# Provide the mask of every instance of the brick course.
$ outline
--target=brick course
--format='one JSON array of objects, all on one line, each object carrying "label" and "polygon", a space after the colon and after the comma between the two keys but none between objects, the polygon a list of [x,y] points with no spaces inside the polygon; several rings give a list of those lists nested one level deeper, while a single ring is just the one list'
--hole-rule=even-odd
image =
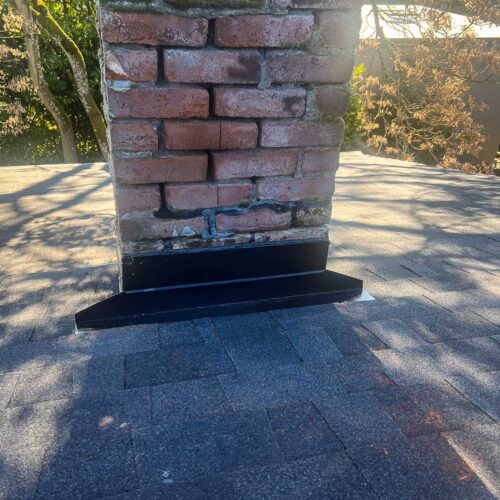
[{"label": "brick course", "polygon": [[314,19],[313,15],[293,15],[281,16],[261,15],[253,16],[231,16],[217,19],[215,23],[215,44],[221,47],[261,47],[265,48],[290,47],[300,46],[309,41],[313,33]]},{"label": "brick course", "polygon": [[168,82],[185,83],[210,83],[233,84],[254,84],[260,81],[260,54],[255,51],[234,51],[226,50],[222,51],[204,50],[177,50],[165,50],[164,55],[164,62],[165,78]]},{"label": "brick course", "polygon": [[273,148],[288,147],[336,146],[340,145],[343,137],[344,124],[340,121],[334,122],[297,121],[264,122],[261,128],[261,145],[265,147],[275,147]]},{"label": "brick course", "polygon": [[323,55],[299,54],[273,55],[268,57],[269,75],[271,82],[280,83],[343,83],[350,79],[352,72],[354,60],[354,54],[345,52],[341,57],[337,55],[321,56]]},{"label": "brick course", "polygon": [[198,154],[194,155],[179,156],[175,155],[162,158],[127,158],[115,157],[113,160],[113,170],[116,181],[125,184],[152,184],[165,183],[205,181],[207,176],[208,158],[207,154]]},{"label": "brick course", "polygon": [[114,181],[121,250],[127,254],[279,241],[326,238],[325,223],[329,220],[343,127],[340,117],[345,113],[349,100],[348,80],[351,76],[359,27],[360,0],[204,0],[186,5],[185,0],[159,2],[168,13],[155,12],[142,1],[130,11],[127,0],[114,0],[98,15],[103,43],[103,66],[106,110],[112,152],[110,166]]},{"label": "brick course", "polygon": [[305,89],[270,89],[266,90],[231,88],[216,88],[214,91],[214,110],[216,116],[225,117],[252,118],[257,118],[268,117],[272,118],[285,117],[299,117],[304,114],[306,93]]},{"label": "brick course", "polygon": [[104,51],[105,77],[109,80],[124,80],[140,82],[153,82],[157,80],[157,51],[152,48],[146,48],[140,49],[136,48],[132,49],[120,47],[113,47]]},{"label": "brick course", "polygon": [[217,215],[216,222],[218,230],[222,232],[229,231],[241,232],[254,231],[261,231],[281,229],[289,227],[291,223],[291,212],[276,212],[270,209],[255,209],[245,213],[229,214],[224,213]]},{"label": "brick course", "polygon": [[115,150],[142,151],[156,151],[158,148],[158,139],[157,124],[150,122],[139,122],[136,121],[128,123],[121,123],[119,122],[110,124],[110,135],[111,141]]},{"label": "brick course", "polygon": [[190,47],[200,47],[206,44],[208,35],[208,20],[201,18],[189,18],[172,15],[164,15],[144,13],[136,13],[104,11],[101,15],[100,24],[103,38],[107,43],[126,44],[183,46]]},{"label": "brick course", "polygon": [[149,118],[154,119],[185,118],[207,118],[209,114],[209,95],[207,89],[197,88],[147,88],[115,89],[109,88],[108,93],[108,111],[111,118]]},{"label": "brick course", "polygon": [[257,151],[250,152],[225,152],[212,154],[214,175],[217,180],[229,179],[286,175],[292,175],[295,173],[298,159],[298,152]]}]

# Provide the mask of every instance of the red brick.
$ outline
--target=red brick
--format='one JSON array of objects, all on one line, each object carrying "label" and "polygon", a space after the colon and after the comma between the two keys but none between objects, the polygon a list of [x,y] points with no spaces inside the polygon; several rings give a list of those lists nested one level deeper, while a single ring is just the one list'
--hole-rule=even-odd
[{"label": "red brick", "polygon": [[113,167],[114,175],[117,181],[124,184],[147,184],[169,182],[189,182],[204,181],[206,178],[208,162],[208,158],[206,154],[196,154],[198,155],[172,156],[161,158],[113,158]]},{"label": "red brick", "polygon": [[216,116],[249,118],[268,117],[299,117],[303,115],[305,110],[305,101],[306,91],[303,89],[293,89],[289,88],[279,89],[260,90],[256,89],[243,89],[228,87],[230,88],[218,88],[214,89],[215,111]]},{"label": "red brick", "polygon": [[250,152],[232,152],[212,153],[214,173],[215,178],[219,180],[241,178],[259,177],[268,176],[290,175],[295,174],[298,156],[297,152],[281,152],[254,151]]},{"label": "red brick", "polygon": [[111,118],[155,118],[159,119],[178,118],[207,118],[209,113],[209,95],[207,89],[195,88],[135,88],[131,89],[108,89],[108,107]]},{"label": "red brick", "polygon": [[235,206],[248,203],[251,201],[253,193],[253,184],[250,182],[239,182],[241,183],[220,184],[218,187],[218,206]]},{"label": "red brick", "polygon": [[208,23],[207,19],[182,17],[171,15],[104,11],[101,16],[100,23],[104,41],[111,43],[121,43],[147,45],[162,45],[196,47],[204,46],[207,42],[208,28]]},{"label": "red brick", "polygon": [[105,77],[109,80],[127,80],[141,82],[149,82],[157,80],[157,70],[158,58],[156,50],[152,48],[131,49],[120,47],[115,47],[104,50],[105,72]]},{"label": "red brick", "polygon": [[218,190],[215,184],[206,184],[200,184],[169,186],[170,185],[165,186],[165,193],[167,206],[174,209],[178,209],[191,210],[215,207],[218,205]]},{"label": "red brick", "polygon": [[333,172],[337,170],[339,162],[340,149],[336,149],[309,151],[304,152],[302,162],[302,173],[306,174],[320,172]]},{"label": "red brick", "polygon": [[341,53],[328,56],[322,56],[306,54],[278,55],[268,57],[269,73],[272,82],[283,83],[291,82],[310,83],[342,83],[348,81],[351,77],[354,61],[354,56],[353,52],[341,51]]},{"label": "red brick", "polygon": [[291,222],[291,212],[276,212],[270,209],[260,209],[258,210],[252,210],[242,214],[228,215],[230,214],[218,214],[216,217],[216,224],[219,231],[233,231],[237,232],[256,231],[262,231],[286,228],[290,226]]},{"label": "red brick", "polygon": [[127,213],[136,212],[150,211],[159,209],[161,205],[161,200],[159,186],[157,185],[139,185],[137,186],[115,186],[114,192],[115,194],[115,200],[118,217],[120,217]]},{"label": "red brick", "polygon": [[358,41],[361,24],[361,18],[359,10],[353,9],[351,10],[341,10],[333,12],[323,11],[318,16],[318,31],[322,45],[327,47],[346,48],[352,48],[356,47]]},{"label": "red brick", "polygon": [[243,15],[216,19],[215,25],[215,44],[222,47],[237,47],[241,48],[250,47],[296,47],[307,43],[312,35],[315,18],[311,15],[287,15],[283,16],[261,15]]},{"label": "red brick", "polygon": [[165,123],[165,139],[167,148],[177,150],[193,150],[220,149],[220,122],[174,122],[170,123]]},{"label": "red brick", "polygon": [[258,142],[259,129],[256,123],[246,122],[221,122],[221,142],[220,149],[252,149],[256,147]]},{"label": "red brick", "polygon": [[344,126],[342,121],[330,122],[296,121],[281,121],[279,122],[267,122],[262,124],[261,129],[261,146],[268,147],[302,147],[325,146],[337,146],[342,143]]},{"label": "red brick", "polygon": [[350,91],[345,86],[327,86],[323,87],[315,87],[312,91],[312,96],[317,110],[321,115],[338,116],[343,116],[348,109],[350,98]]},{"label": "red brick", "polygon": [[114,150],[141,151],[156,151],[158,148],[157,126],[149,122],[134,122],[125,123],[111,123],[110,128],[111,143]]},{"label": "red brick", "polygon": [[330,177],[317,177],[313,178],[294,178],[272,179],[266,179],[258,183],[258,195],[261,200],[292,201],[311,199],[311,200],[332,197],[334,188],[334,179]]},{"label": "red brick", "polygon": [[179,237],[191,237],[202,234],[204,227],[204,219],[202,216],[185,219],[161,219],[149,214],[145,215],[139,215],[127,216],[119,221],[120,230],[120,234],[123,241],[133,241],[148,240],[167,239]]},{"label": "red brick", "polygon": [[260,79],[260,54],[256,51],[241,51],[187,50],[173,49],[164,51],[164,67],[166,80],[170,82],[187,83],[230,83],[247,84],[258,83]]}]

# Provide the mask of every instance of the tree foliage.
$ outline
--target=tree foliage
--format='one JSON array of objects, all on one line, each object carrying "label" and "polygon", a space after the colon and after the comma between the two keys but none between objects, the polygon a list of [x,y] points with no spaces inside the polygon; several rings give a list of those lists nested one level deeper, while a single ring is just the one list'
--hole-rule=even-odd
[{"label": "tree foliage", "polygon": [[[499,8],[487,0],[464,0],[461,4],[467,22],[457,28],[450,13],[445,11],[441,0],[427,0],[423,2],[407,2],[404,13],[406,23],[401,23],[401,7],[380,9],[374,1],[372,7],[376,30],[376,38],[363,41],[359,49],[360,56],[367,58],[369,54],[376,59],[383,76],[377,78],[367,72],[355,75],[354,80],[359,92],[360,114],[368,146],[379,152],[408,160],[415,160],[475,171],[492,171],[493,165],[478,165],[477,154],[485,141],[483,128],[474,118],[474,114],[485,109],[485,105],[469,96],[471,82],[491,82],[500,75],[500,52],[495,41],[477,38],[475,31],[477,26],[486,22],[499,21]],[[419,28],[418,36],[405,43],[395,43],[387,38],[384,31],[386,26],[403,31],[408,39],[416,34],[408,29],[409,24]],[[416,4],[426,3],[427,8]]]},{"label": "tree foliage", "polygon": [[[6,103],[10,103],[17,99],[19,128],[16,134],[0,135],[0,163],[7,164],[62,162],[59,133],[52,117],[40,100],[29,80],[26,50],[19,23],[13,22],[16,17],[12,8],[7,2],[0,2],[0,54],[13,50],[16,55],[15,59],[0,56],[0,110],[2,122],[6,119],[15,120],[15,113],[6,109]],[[70,64],[63,51],[45,31],[41,30],[38,35],[44,77],[50,89],[58,98],[71,119],[75,133],[79,156],[83,161],[92,161],[102,159],[91,125],[77,92]],[[56,21],[70,37],[78,42],[78,48],[83,56],[86,65],[90,91],[95,101],[101,105],[99,61],[98,63],[98,42],[95,24],[95,6],[93,0],[46,0],[45,4]],[[16,78],[21,78],[28,84],[17,92],[5,88],[6,84]]]}]

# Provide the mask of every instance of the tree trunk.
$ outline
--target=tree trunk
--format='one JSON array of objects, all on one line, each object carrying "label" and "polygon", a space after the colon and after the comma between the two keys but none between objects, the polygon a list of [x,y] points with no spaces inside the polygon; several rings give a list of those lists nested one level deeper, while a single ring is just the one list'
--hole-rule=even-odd
[{"label": "tree trunk", "polygon": [[86,66],[84,58],[80,50],[74,41],[67,34],[57,22],[51,14],[43,0],[34,0],[34,8],[32,11],[38,23],[61,48],[65,54],[71,66],[78,95],[88,117],[92,127],[100,149],[105,159],[108,159],[109,153],[106,132],[106,124],[103,115],[92,94],[88,79]]},{"label": "tree trunk", "polygon": [[69,115],[65,111],[52,92],[45,81],[42,69],[40,53],[35,24],[26,0],[13,0],[16,8],[23,20],[22,29],[28,57],[28,66],[31,79],[33,83],[34,87],[42,102],[52,116],[59,130],[62,146],[64,162],[68,163],[77,163],[79,160],[73,128]]}]

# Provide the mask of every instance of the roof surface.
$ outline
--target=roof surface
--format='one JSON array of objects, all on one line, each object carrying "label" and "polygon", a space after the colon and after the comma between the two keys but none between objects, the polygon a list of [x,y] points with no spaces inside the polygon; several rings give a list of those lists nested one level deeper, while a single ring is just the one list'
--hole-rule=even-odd
[{"label": "roof surface", "polygon": [[116,288],[112,198],[109,178],[103,165],[3,168],[0,189],[1,248],[0,329],[0,498],[308,498],[494,498],[500,496],[500,197],[500,179],[348,153],[342,156],[335,201],[330,268],[365,279],[366,288],[377,300],[189,322],[142,326],[78,334],[72,333],[72,316],[76,311],[111,294]]}]

